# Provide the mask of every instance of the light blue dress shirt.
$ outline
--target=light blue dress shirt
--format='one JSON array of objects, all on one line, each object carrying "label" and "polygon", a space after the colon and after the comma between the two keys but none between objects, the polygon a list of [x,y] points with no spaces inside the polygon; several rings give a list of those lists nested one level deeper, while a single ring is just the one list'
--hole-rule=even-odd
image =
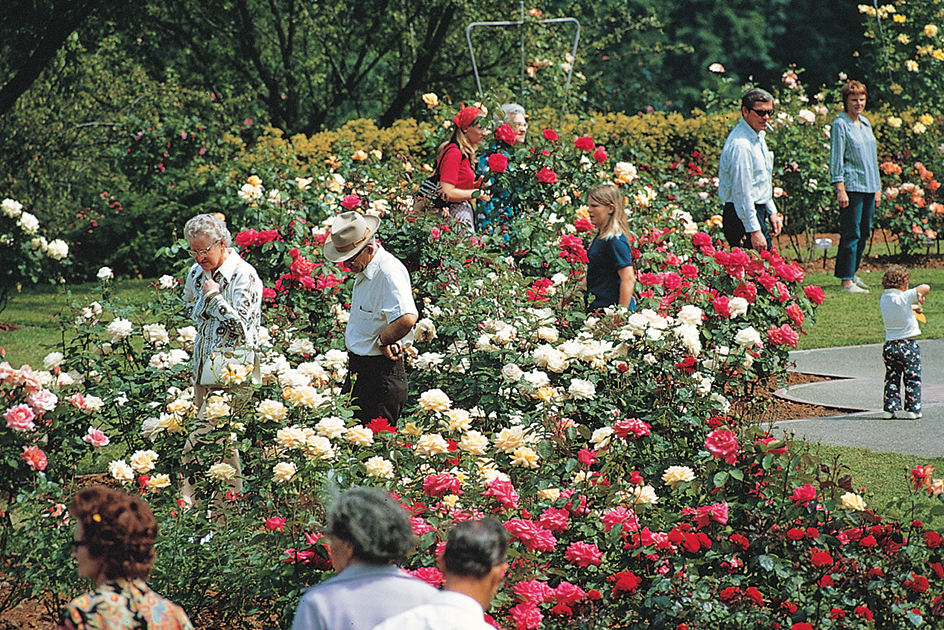
[{"label": "light blue dress shirt", "polygon": [[756,133],[742,117],[727,137],[719,161],[719,196],[724,203],[733,203],[737,214],[743,223],[746,234],[762,229],[757,220],[755,205],[767,205],[767,216],[777,213],[772,194],[772,175],[773,157],[765,142],[765,132]]},{"label": "light blue dress shirt", "polygon": [[873,193],[881,191],[881,183],[878,168],[876,141],[869,121],[863,116],[859,116],[860,126],[856,125],[846,113],[842,113],[835,120],[830,130],[831,148],[829,165],[832,185],[843,181],[846,192]]}]

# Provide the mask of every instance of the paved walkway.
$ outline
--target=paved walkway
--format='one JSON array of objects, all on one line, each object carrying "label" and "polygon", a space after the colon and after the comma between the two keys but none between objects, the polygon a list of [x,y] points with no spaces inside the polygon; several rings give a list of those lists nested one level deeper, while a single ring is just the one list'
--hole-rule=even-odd
[{"label": "paved walkway", "polygon": [[944,340],[919,340],[922,358],[922,420],[882,419],[882,398],[884,375],[881,344],[790,352],[796,372],[828,377],[833,380],[793,386],[779,391],[778,395],[794,401],[836,408],[838,416],[783,421],[774,425],[775,430],[793,434],[799,439],[851,447],[858,447],[880,452],[893,452],[924,457],[944,457]]}]

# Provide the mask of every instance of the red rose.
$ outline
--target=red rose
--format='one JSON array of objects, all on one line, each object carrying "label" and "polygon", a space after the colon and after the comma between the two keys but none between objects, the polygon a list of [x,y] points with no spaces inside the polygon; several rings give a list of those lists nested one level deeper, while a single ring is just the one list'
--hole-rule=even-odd
[{"label": "red rose", "polygon": [[845,620],[845,613],[842,609],[836,608],[832,608],[829,614],[829,618],[835,620]]},{"label": "red rose", "polygon": [[498,479],[496,479],[488,484],[488,490],[482,493],[483,496],[490,496],[496,499],[506,509],[517,509],[518,506],[519,496],[511,482]]},{"label": "red rose", "polygon": [[785,308],[787,314],[797,327],[801,328],[803,323],[805,319],[805,316],[798,304],[791,304]]},{"label": "red rose", "polygon": [[443,496],[447,494],[457,494],[460,492],[461,482],[458,478],[448,473],[429,474],[424,478],[423,485],[424,493],[431,497],[438,496]]},{"label": "red rose", "polygon": [[589,219],[579,218],[574,221],[574,225],[578,233],[579,232],[588,232],[594,230],[594,225]]},{"label": "red rose", "polygon": [[550,141],[556,141],[559,139],[558,135],[554,130],[550,129],[545,129],[542,133],[543,137]]},{"label": "red rose", "polygon": [[595,147],[595,144],[592,138],[588,136],[586,137],[578,137],[575,141],[574,145],[576,149],[581,150],[588,151],[593,151]]},{"label": "red rose", "polygon": [[710,432],[706,438],[705,447],[715,458],[728,458],[737,452],[738,448],[737,436],[733,432],[726,430],[720,429]]},{"label": "red rose", "polygon": [[929,580],[924,576],[918,575],[912,572],[910,579],[904,581],[903,586],[907,589],[915,593],[924,593],[929,587]]},{"label": "red rose", "polygon": [[583,464],[589,466],[593,465],[595,462],[595,452],[585,448],[578,451],[578,461]]},{"label": "red rose", "polygon": [[702,232],[696,232],[693,236],[693,243],[696,247],[711,246],[712,244],[712,240],[710,235],[706,233]]},{"label": "red rose", "polygon": [[270,531],[283,531],[286,518],[282,517],[273,516],[266,519],[265,522],[265,527]]},{"label": "red rose", "polygon": [[791,496],[791,500],[798,505],[806,505],[816,497],[816,488],[808,484],[804,484],[794,490]]},{"label": "red rose", "polygon": [[531,602],[524,602],[517,605],[510,610],[512,618],[520,630],[533,630],[539,627],[544,617],[535,604]]},{"label": "red rose", "polygon": [[545,528],[531,521],[523,519],[511,519],[505,523],[505,529],[516,539],[525,545],[526,549],[531,552],[536,551],[553,551],[556,545],[557,541],[553,534]]},{"label": "red rose", "polygon": [[832,566],[833,560],[831,556],[828,552],[820,550],[814,550],[814,551],[811,557],[811,564],[816,568],[823,568]]},{"label": "red rose", "polygon": [[491,172],[500,173],[506,172],[508,165],[508,159],[503,153],[495,153],[490,155],[489,154],[487,161]]},{"label": "red rose", "polygon": [[787,532],[787,537],[792,540],[797,541],[801,540],[805,538],[806,532],[803,530],[796,528],[790,528]]},{"label": "red rose", "polygon": [[597,147],[592,156],[592,158],[600,164],[604,164],[607,158],[607,155],[604,147],[600,146],[601,147]]},{"label": "red rose", "polygon": [[749,542],[747,538],[740,534],[732,534],[729,538],[730,542],[742,548],[743,550],[747,550],[749,546]]},{"label": "red rose", "polygon": [[256,230],[250,229],[239,233],[236,235],[235,242],[239,247],[244,249],[257,244],[257,240],[259,234]]},{"label": "red rose", "polygon": [[515,144],[517,132],[507,123],[498,127],[494,133],[495,137],[506,144],[512,146]]},{"label": "red rose", "polygon": [[862,538],[859,542],[860,546],[868,548],[877,546],[876,538],[870,535]]},{"label": "red rose", "polygon": [[421,580],[429,584],[435,588],[440,588],[444,581],[444,576],[436,567],[422,567],[412,570],[407,570],[408,573]]},{"label": "red rose", "polygon": [[641,583],[641,579],[629,571],[622,571],[606,577],[608,582],[615,582],[612,591],[613,596],[617,597],[622,593],[634,593]]},{"label": "red rose", "polygon": [[552,184],[557,182],[558,180],[556,173],[548,167],[543,167],[537,172],[536,177],[539,182],[544,183]]},{"label": "red rose", "polygon": [[809,285],[803,287],[804,294],[814,305],[821,305],[825,299],[824,291],[818,286]]},{"label": "red rose", "polygon": [[719,296],[711,301],[711,302],[717,314],[725,318],[730,318],[731,314],[730,305],[730,300],[725,296]]},{"label": "red rose", "polygon": [[318,265],[314,262],[305,258],[298,256],[300,257],[295,258],[290,265],[290,270],[295,278],[310,276],[311,274]]},{"label": "red rose", "polygon": [[866,605],[859,605],[854,610],[855,614],[866,619],[867,621],[871,621],[873,618],[873,614]]},{"label": "red rose", "polygon": [[814,630],[810,623],[804,622],[798,622],[791,625],[791,630]]},{"label": "red rose", "polygon": [[378,417],[373,419],[365,426],[375,434],[383,432],[389,432],[395,434],[397,432],[396,428],[391,426],[388,419],[384,417]]}]

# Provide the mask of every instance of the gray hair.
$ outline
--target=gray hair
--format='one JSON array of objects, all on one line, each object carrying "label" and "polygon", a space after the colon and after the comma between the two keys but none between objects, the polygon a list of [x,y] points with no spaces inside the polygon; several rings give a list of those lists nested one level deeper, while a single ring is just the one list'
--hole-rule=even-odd
[{"label": "gray hair", "polygon": [[774,97],[768,92],[760,88],[752,88],[743,95],[741,103],[743,108],[752,109],[755,103],[760,102],[774,102]]},{"label": "gray hair", "polygon": [[406,511],[386,490],[371,488],[353,488],[337,498],[331,506],[328,515],[327,530],[329,535],[352,544],[355,559],[369,564],[380,565],[402,562],[414,545],[415,536]]},{"label": "gray hair", "polygon": [[502,105],[501,109],[503,113],[505,122],[510,118],[510,117],[514,115],[519,114],[523,116],[526,115],[525,109],[520,105],[516,103],[511,103]]},{"label": "gray hair", "polygon": [[453,575],[481,579],[487,576],[493,567],[504,562],[507,548],[507,531],[495,518],[487,517],[480,520],[461,522],[453,526],[449,533],[443,556],[445,572]]},{"label": "gray hair", "polygon": [[189,242],[198,235],[202,235],[207,237],[212,241],[222,241],[224,245],[228,247],[232,244],[232,236],[224,221],[213,215],[207,214],[201,214],[192,218],[185,224],[184,233],[185,239]]}]

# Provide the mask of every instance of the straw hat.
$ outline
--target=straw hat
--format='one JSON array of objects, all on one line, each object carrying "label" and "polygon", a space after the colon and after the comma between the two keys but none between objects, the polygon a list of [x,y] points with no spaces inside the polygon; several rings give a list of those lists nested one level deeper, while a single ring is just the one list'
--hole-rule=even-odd
[{"label": "straw hat", "polygon": [[333,222],[329,239],[325,243],[323,250],[325,258],[332,262],[343,262],[353,258],[359,254],[370,241],[379,226],[380,218],[372,215],[363,215],[355,211],[350,211],[338,215]]}]

